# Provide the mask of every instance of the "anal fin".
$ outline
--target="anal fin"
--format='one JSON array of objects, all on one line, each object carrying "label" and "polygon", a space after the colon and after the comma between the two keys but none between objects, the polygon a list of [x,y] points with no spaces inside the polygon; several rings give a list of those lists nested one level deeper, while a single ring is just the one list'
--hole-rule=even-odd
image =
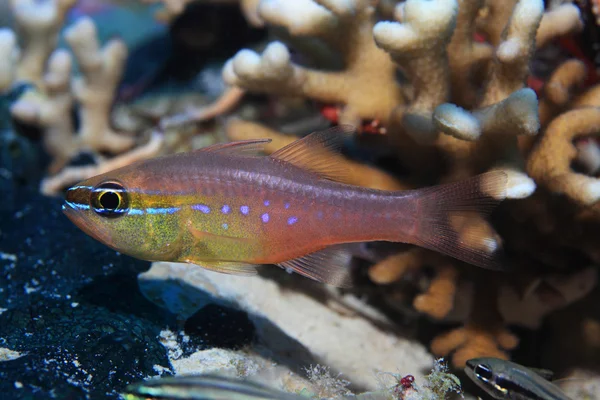
[{"label": "anal fin", "polygon": [[278,263],[277,265],[283,268],[288,268],[299,274],[317,281],[339,287],[347,288],[352,286],[350,264],[352,256],[346,248],[342,246],[332,246],[316,252],[297,258]]},{"label": "anal fin", "polygon": [[255,265],[238,262],[220,261],[213,261],[195,260],[188,259],[186,262],[217,272],[226,274],[237,275],[251,276],[257,274],[257,270]]}]

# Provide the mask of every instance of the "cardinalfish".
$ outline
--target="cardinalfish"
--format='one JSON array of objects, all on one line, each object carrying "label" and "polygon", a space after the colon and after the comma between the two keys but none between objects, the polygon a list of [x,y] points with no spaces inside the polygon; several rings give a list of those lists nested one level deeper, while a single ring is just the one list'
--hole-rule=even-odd
[{"label": "cardinalfish", "polygon": [[503,270],[498,254],[499,244],[482,230],[476,242],[484,244],[472,248],[462,240],[454,217],[470,212],[489,213],[505,196],[508,175],[501,171],[489,172],[463,181],[408,191],[383,191],[348,184],[348,169],[340,157],[334,157],[332,152],[339,151],[354,130],[348,126],[339,126],[328,130],[315,132],[286,146],[267,156],[260,153],[270,138],[212,145],[195,151],[170,155],[142,161],[90,178],[68,189],[63,210],[70,220],[89,235],[117,251],[144,260],[188,263],[224,273],[254,274],[258,265],[274,264],[321,282],[341,287],[350,286],[348,243],[375,241],[404,242],[424,247],[484,268]]},{"label": "cardinalfish", "polygon": [[223,400],[306,400],[305,397],[282,391],[248,380],[235,379],[223,376],[208,374],[183,376],[157,378],[127,386],[123,397],[127,400]]},{"label": "cardinalfish", "polygon": [[482,357],[468,360],[466,364],[465,373],[480,387],[494,399],[505,400],[572,400],[560,388],[548,380],[552,377],[552,371],[528,368],[507,360],[490,357]]}]

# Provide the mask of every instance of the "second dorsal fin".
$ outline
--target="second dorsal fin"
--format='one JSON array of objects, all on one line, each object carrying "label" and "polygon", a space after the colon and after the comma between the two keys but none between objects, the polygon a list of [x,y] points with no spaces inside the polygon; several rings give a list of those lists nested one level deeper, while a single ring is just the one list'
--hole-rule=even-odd
[{"label": "second dorsal fin", "polygon": [[340,125],[326,130],[313,132],[305,137],[283,147],[270,155],[271,158],[291,164],[305,170],[312,172],[321,178],[339,182],[349,183],[351,178],[351,170],[348,165],[344,162],[344,158],[340,153],[343,143],[355,132],[355,128],[350,125]]},{"label": "second dorsal fin", "polygon": [[235,156],[256,156],[264,152],[265,145],[271,142],[273,140],[266,138],[264,139],[255,139],[214,144],[197,150],[199,152],[208,152],[224,154]]}]

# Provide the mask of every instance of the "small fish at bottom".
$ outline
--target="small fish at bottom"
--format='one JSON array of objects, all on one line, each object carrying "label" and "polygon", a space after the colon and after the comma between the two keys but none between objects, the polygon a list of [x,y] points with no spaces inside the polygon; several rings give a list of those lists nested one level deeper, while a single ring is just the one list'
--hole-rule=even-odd
[{"label": "small fish at bottom", "polygon": [[495,399],[502,400],[572,400],[559,387],[548,380],[552,375],[551,371],[528,368],[510,361],[491,357],[469,359],[466,363],[465,372],[477,385]]},{"label": "small fish at bottom", "polygon": [[89,235],[119,252],[144,260],[190,263],[220,272],[236,274],[255,274],[257,265],[274,264],[319,281],[340,287],[351,286],[349,263],[351,255],[342,244],[375,241],[405,242],[427,248],[483,268],[506,270],[499,257],[500,244],[486,229],[467,229],[461,234],[461,227],[472,218],[490,213],[505,196],[508,177],[504,171],[492,171],[462,181],[414,190],[398,191],[377,190],[348,184],[349,169],[337,152],[355,129],[349,126],[339,126],[328,130],[313,133],[282,148],[269,156],[259,155],[269,138],[212,145],[195,151],[175,154],[143,161],[90,178],[68,189],[62,210],[72,222]]},{"label": "small fish at bottom", "polygon": [[306,398],[272,388],[250,381],[209,374],[195,375],[158,378],[127,386],[123,394],[124,400],[247,400],[306,400]]}]

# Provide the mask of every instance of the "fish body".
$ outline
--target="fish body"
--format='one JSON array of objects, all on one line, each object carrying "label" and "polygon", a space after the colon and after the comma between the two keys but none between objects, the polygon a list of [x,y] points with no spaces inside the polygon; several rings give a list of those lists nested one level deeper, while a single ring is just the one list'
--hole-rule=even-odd
[{"label": "fish body", "polygon": [[466,362],[465,373],[480,387],[495,399],[504,400],[572,400],[557,386],[548,380],[535,370],[530,369],[513,362],[496,358],[488,357],[471,359]]},{"label": "fish body", "polygon": [[452,226],[454,213],[490,211],[503,197],[506,184],[506,173],[493,172],[452,184],[410,191],[382,191],[345,184],[349,170],[330,153],[339,148],[351,130],[347,127],[328,131],[316,132],[285,147],[270,156],[255,156],[266,141],[258,140],[215,145],[189,153],[181,153],[139,162],[86,180],[68,190],[63,210],[74,223],[89,235],[118,251],[144,260],[192,263],[221,272],[238,273],[254,273],[254,265],[277,264],[317,280],[339,286],[347,286],[349,277],[346,265],[349,257],[338,244],[373,241],[391,241],[417,244],[486,268],[500,268],[495,253],[497,242],[492,238],[482,238],[483,248],[469,248],[463,244],[456,226]]},{"label": "fish body", "polygon": [[184,399],[189,400],[301,400],[306,398],[294,394],[281,391],[250,381],[208,374],[199,375],[181,376],[154,379],[130,385],[126,388],[124,396],[125,400],[149,400],[153,399],[172,400]]}]

